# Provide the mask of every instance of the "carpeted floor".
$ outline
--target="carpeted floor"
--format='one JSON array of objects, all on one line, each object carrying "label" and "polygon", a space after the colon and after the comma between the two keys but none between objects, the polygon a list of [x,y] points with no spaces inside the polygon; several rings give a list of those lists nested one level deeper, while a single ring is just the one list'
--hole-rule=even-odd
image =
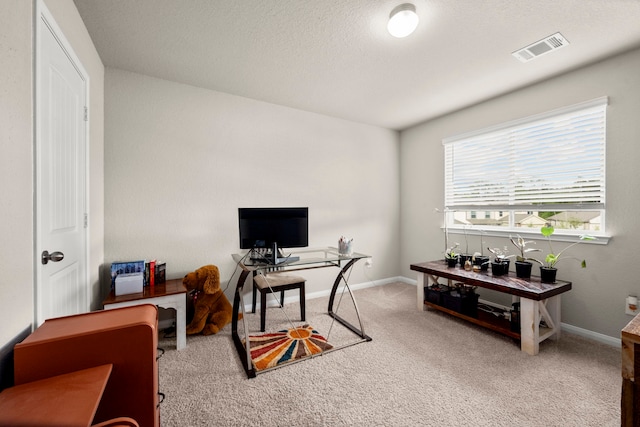
[{"label": "carpeted floor", "polygon": [[[174,339],[161,339],[160,344],[167,351],[159,361],[160,389],[167,396],[161,407],[162,426],[581,426],[617,426],[620,422],[620,350],[565,333],[559,341],[544,341],[537,357],[524,354],[513,340],[434,311],[421,312],[415,308],[416,288],[410,285],[395,283],[388,285],[354,291],[366,331],[374,340],[344,348],[247,379],[231,340],[229,324],[218,336],[188,336],[187,349],[177,352]],[[326,313],[327,298],[307,300],[307,322],[299,322],[299,304],[286,305],[286,315],[278,308],[268,308],[266,329],[273,331],[288,328],[287,316],[298,326],[309,323],[335,346],[347,344],[357,337],[340,325],[332,325]],[[259,313],[247,315],[251,335],[259,331]],[[342,301],[339,313],[349,318],[353,311],[346,298]]]}]

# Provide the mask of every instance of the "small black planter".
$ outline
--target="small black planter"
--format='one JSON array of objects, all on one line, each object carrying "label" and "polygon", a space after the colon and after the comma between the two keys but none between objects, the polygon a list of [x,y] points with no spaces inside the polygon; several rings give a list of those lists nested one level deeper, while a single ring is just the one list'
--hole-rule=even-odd
[{"label": "small black planter", "polygon": [[499,276],[508,274],[510,261],[509,260],[499,261],[495,261],[495,260],[491,262],[492,272],[493,276]]},{"label": "small black planter", "polygon": [[531,275],[532,263],[527,261],[516,261],[515,264],[516,274],[518,278],[522,278],[526,279],[530,278]]},{"label": "small black planter", "polygon": [[474,259],[473,264],[479,266],[480,266],[481,271],[487,271],[489,267],[490,262],[490,257],[488,256],[476,256]]},{"label": "small black planter", "polygon": [[556,268],[541,266],[540,268],[540,272],[541,282],[546,283],[555,283],[556,279],[557,270]]},{"label": "small black planter", "polygon": [[464,268],[465,264],[467,260],[471,260],[472,256],[472,255],[465,254],[461,254],[460,256],[459,254],[459,262],[461,267]]},{"label": "small black planter", "polygon": [[448,267],[455,267],[458,261],[458,257],[457,256],[453,258],[446,258],[446,260]]}]

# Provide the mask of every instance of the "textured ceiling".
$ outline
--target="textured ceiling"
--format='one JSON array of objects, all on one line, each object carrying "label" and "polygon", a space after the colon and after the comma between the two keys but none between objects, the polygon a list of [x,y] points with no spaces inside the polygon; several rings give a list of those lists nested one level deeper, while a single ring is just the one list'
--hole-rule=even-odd
[{"label": "textured ceiling", "polygon": [[[640,46],[640,0],[414,0],[421,23],[415,33],[404,39],[396,39],[386,32],[388,14],[401,0],[74,0],[105,66],[131,71],[159,78],[392,129],[402,129],[621,52]],[[556,32],[561,32],[570,42],[569,46],[525,63],[517,61],[510,53]]]}]

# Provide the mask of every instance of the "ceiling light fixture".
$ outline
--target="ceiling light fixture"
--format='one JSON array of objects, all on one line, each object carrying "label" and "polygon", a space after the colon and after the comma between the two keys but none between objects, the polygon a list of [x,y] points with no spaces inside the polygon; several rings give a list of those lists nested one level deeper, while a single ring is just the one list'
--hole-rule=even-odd
[{"label": "ceiling light fixture", "polygon": [[396,7],[391,11],[389,21],[387,27],[388,30],[391,35],[398,38],[403,38],[413,33],[417,26],[419,21],[418,15],[416,13],[416,9],[414,5],[410,3],[405,3]]}]

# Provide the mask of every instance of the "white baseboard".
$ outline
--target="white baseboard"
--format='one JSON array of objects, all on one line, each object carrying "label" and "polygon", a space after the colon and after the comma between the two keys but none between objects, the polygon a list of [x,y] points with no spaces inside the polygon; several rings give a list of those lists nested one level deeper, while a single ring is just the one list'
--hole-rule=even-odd
[{"label": "white baseboard", "polygon": [[[394,277],[392,278],[383,279],[377,280],[373,280],[366,282],[358,284],[350,284],[349,287],[353,290],[363,289],[368,288],[380,286],[396,282],[401,281],[400,277]],[[331,289],[326,289],[328,290],[319,291],[311,293],[308,298],[312,299],[314,298],[325,297],[330,295]],[[342,292],[344,286],[340,286],[337,291],[337,293]]]},{"label": "white baseboard", "polygon": [[615,347],[621,347],[621,339],[602,334],[596,332],[581,328],[565,323],[561,323],[562,330],[585,338]]},{"label": "white baseboard", "polygon": [[[349,286],[351,290],[355,290],[380,286],[400,281],[404,283],[405,279],[399,276],[390,278],[370,281],[358,284],[350,284]],[[323,290],[305,294],[306,300],[330,296],[331,289]],[[298,296],[287,297],[285,296],[284,304],[298,302]],[[272,307],[277,306],[277,301],[273,298],[269,298],[267,302],[267,307]],[[245,313],[251,311],[251,304],[245,304]],[[344,288],[344,286],[340,286],[336,293],[340,293]],[[257,301],[256,310],[258,310],[260,305],[260,301]]]},{"label": "white baseboard", "polygon": [[411,279],[406,277],[402,277],[402,276],[398,278],[398,280],[410,285],[417,286],[417,280],[415,279]]}]

